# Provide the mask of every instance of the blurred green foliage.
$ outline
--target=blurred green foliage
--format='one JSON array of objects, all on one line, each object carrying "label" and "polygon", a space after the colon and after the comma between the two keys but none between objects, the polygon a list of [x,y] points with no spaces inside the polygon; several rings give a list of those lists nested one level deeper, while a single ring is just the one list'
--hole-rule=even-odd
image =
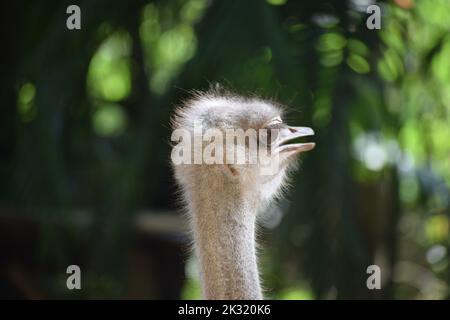
[{"label": "blurred green foliage", "polygon": [[[52,219],[61,219],[70,226],[69,209],[89,206],[95,213],[93,228],[86,231],[86,238],[93,243],[88,261],[92,273],[86,295],[90,297],[117,297],[123,293],[125,271],[120,262],[129,239],[130,221],[137,208],[174,208],[174,189],[168,164],[169,117],[173,107],[193,89],[204,89],[216,81],[236,90],[275,98],[289,106],[288,121],[314,127],[318,147],[302,160],[302,169],[295,175],[291,195],[279,204],[282,219],[271,225],[261,261],[270,296],[279,299],[346,298],[448,298],[450,277],[449,261],[450,173],[450,18],[450,0],[407,1],[378,1],[383,13],[381,31],[368,30],[365,26],[366,13],[361,8],[361,1],[293,1],[289,0],[215,1],[197,0],[137,1],[110,1],[82,2],[82,31],[69,32],[63,28],[65,3],[51,1],[46,6],[28,0],[19,14],[24,22],[20,35],[20,55],[14,70],[13,100],[2,121],[13,123],[3,140],[1,201],[6,205],[28,207],[42,224],[41,261],[64,264],[68,258],[62,253],[67,243],[61,234],[45,225]],[[366,287],[366,267],[371,264],[381,265],[383,272],[383,290],[370,292]],[[198,298],[200,290],[196,273],[188,271],[182,298]],[[57,297],[68,292],[58,292],[55,284],[47,284]]]}]

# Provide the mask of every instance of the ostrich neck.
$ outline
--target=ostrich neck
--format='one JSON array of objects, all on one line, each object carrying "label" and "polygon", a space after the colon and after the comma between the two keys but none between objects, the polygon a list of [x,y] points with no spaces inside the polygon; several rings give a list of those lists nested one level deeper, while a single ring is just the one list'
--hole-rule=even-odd
[{"label": "ostrich neck", "polygon": [[212,201],[208,198],[201,198],[193,199],[192,208],[193,213],[192,219],[194,235],[195,249],[200,262],[202,286],[204,298],[209,299],[262,299],[255,249],[255,227],[256,213],[250,208],[254,207],[239,200],[239,196],[229,196]]}]

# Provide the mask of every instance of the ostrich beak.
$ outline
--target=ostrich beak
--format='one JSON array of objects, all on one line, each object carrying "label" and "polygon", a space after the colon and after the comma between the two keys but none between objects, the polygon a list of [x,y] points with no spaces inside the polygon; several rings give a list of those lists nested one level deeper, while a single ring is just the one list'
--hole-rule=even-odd
[{"label": "ostrich beak", "polygon": [[286,153],[290,155],[312,150],[315,146],[315,143],[302,143],[286,144],[291,140],[302,137],[314,135],[313,129],[306,127],[298,127],[288,126],[288,127],[281,129],[279,134],[279,138],[276,145],[275,151],[279,153]]}]

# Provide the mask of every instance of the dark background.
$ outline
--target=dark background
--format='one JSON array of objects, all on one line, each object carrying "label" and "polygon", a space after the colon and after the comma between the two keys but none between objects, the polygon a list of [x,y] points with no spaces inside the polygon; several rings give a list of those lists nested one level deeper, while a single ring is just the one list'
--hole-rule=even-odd
[{"label": "dark background", "polygon": [[[72,1],[42,1],[5,1],[1,10],[2,53],[0,99],[0,297],[33,299],[56,298],[199,298],[198,268],[195,259],[190,258],[184,224],[177,211],[174,183],[169,165],[170,113],[192,89],[205,89],[217,82],[241,93],[254,93],[273,98],[290,107],[288,121],[314,128],[317,148],[304,156],[287,199],[279,202],[264,223],[260,267],[269,299],[449,299],[450,131],[450,0],[407,0],[377,1],[382,10],[381,30],[366,29],[367,6],[376,1],[210,0],[127,1],[107,0],[77,2],[81,9],[81,30],[66,29],[66,8]],[[73,263],[82,269],[82,291],[66,289],[66,268]],[[373,263],[381,267],[382,290],[368,290],[366,268]]]}]

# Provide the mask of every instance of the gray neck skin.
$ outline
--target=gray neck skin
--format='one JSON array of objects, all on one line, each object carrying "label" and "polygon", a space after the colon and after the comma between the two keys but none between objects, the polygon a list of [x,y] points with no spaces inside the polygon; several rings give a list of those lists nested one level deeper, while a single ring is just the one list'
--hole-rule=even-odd
[{"label": "gray neck skin", "polygon": [[255,249],[255,227],[256,213],[248,209],[255,206],[245,205],[236,193],[235,196],[225,196],[217,201],[211,201],[206,197],[197,196],[191,204],[192,216],[192,226],[194,234],[195,250],[200,262],[203,297],[206,299],[262,299],[262,295],[258,273]]}]

